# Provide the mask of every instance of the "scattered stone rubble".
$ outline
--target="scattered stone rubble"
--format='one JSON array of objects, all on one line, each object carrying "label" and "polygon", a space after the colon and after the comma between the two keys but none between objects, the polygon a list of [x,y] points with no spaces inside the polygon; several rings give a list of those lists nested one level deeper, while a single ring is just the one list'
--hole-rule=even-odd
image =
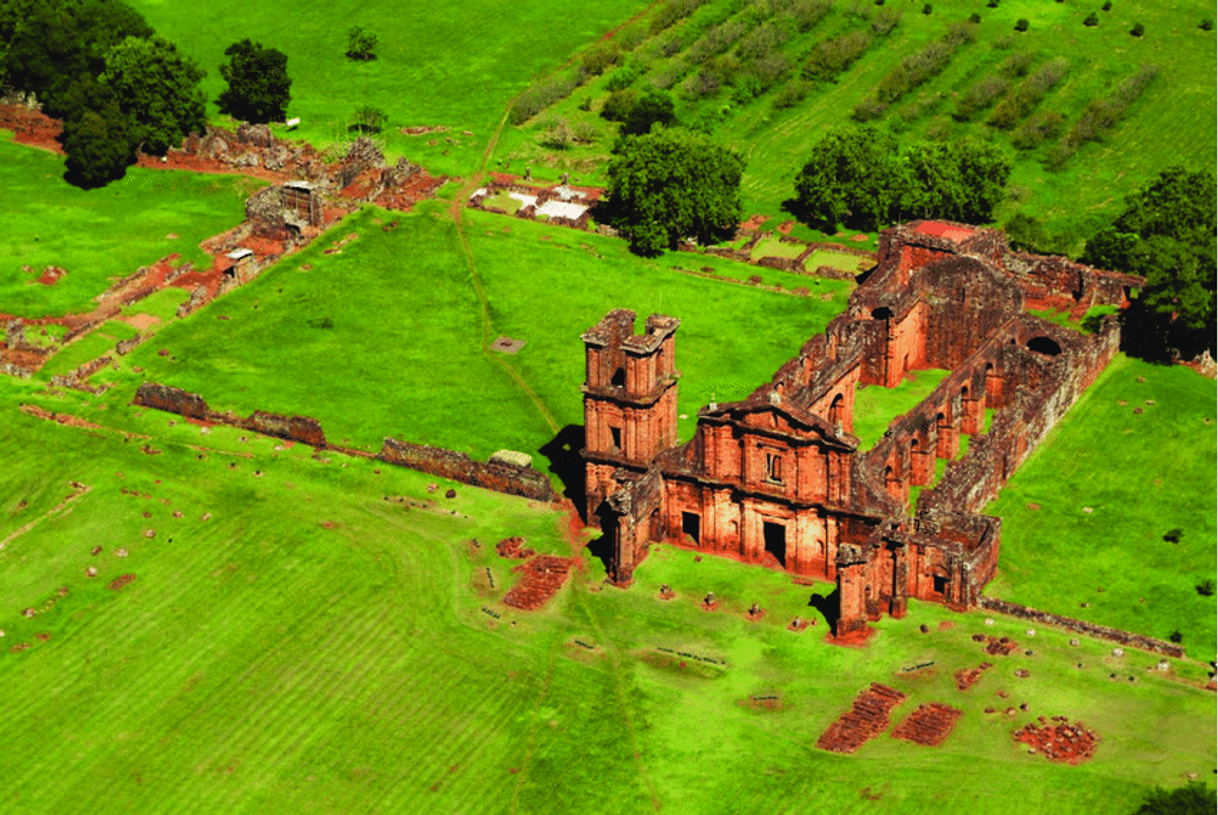
[{"label": "scattered stone rubble", "polygon": [[512,572],[523,572],[523,578],[504,597],[504,604],[514,608],[531,611],[540,609],[560,590],[567,580],[573,559],[543,554],[535,557],[523,564],[514,568]]},{"label": "scattered stone rubble", "polygon": [[892,734],[894,738],[912,741],[927,746],[938,746],[943,743],[954,728],[956,721],[963,715],[963,711],[941,703],[928,703],[920,706],[896,728]]},{"label": "scattered stone rubble", "polygon": [[816,746],[820,749],[840,753],[853,753],[868,740],[878,737],[890,726],[890,711],[903,702],[906,695],[890,687],[877,683],[873,683],[857,697],[849,710],[831,725],[819,739]]},{"label": "scattered stone rubble", "polygon": [[1051,761],[1074,764],[1080,763],[1089,759],[1093,756],[1100,740],[1097,733],[1089,729],[1081,722],[1070,723],[1066,716],[1055,716],[1047,720],[1043,716],[1038,718],[1039,724],[1029,724],[1014,733],[1015,741],[1028,745],[1030,753],[1039,752]]}]

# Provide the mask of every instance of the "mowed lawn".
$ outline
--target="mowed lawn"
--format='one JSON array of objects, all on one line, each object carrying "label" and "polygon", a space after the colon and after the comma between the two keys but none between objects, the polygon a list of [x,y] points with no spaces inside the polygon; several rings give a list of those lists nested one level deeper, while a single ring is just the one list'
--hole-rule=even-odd
[{"label": "mowed lawn", "polygon": [[[564,425],[582,425],[583,345],[579,336],[615,307],[634,308],[641,319],[654,311],[678,316],[677,366],[684,371],[679,402],[683,435],[692,434],[697,409],[708,402],[742,398],[765,381],[844,306],[850,284],[767,271],[764,282],[785,287],[783,293],[678,272],[671,267],[698,268],[703,258],[675,253],[650,262],[631,256],[620,241],[479,212],[467,212],[464,234],[472,255],[464,255],[455,225],[439,203],[422,205],[411,216],[370,209],[345,221],[335,231],[189,319],[173,323],[98,379],[117,383],[114,404],[129,400],[138,380],[163,382],[202,394],[215,408],[247,414],[255,409],[309,415],[321,420],[331,440],[376,450],[388,435],[466,451],[482,459],[502,447],[536,453]],[[526,341],[517,355],[503,356],[483,349],[499,335]],[[360,235],[337,254],[323,254],[335,241],[352,233]],[[723,277],[752,270],[737,264],[718,263]],[[807,298],[788,293],[800,285],[814,291]],[[471,256],[485,302],[480,298],[467,257]]]},{"label": "mowed lawn", "polygon": [[[0,312],[28,317],[55,316],[92,310],[94,298],[116,281],[174,252],[184,261],[210,265],[210,257],[199,248],[199,242],[242,223],[245,199],[264,184],[242,177],[129,168],[125,178],[98,190],[81,190],[63,181],[64,158],[0,138],[0,210],[5,214],[5,228],[0,235]],[[46,265],[64,268],[67,274],[50,287],[37,282]]]},{"label": "mowed lawn", "polygon": [[[1114,361],[1017,472],[986,512],[1003,518],[999,576],[986,593],[1035,607],[1165,639],[1177,630],[1190,656],[1211,661],[1215,655],[1215,597],[1200,594],[1196,587],[1218,574],[1218,554],[1215,549],[1218,487],[1216,483],[1215,383],[1185,368],[1150,365],[1121,355]],[[1182,533],[1177,544],[1163,539],[1173,529]]]},{"label": "mowed lawn", "polygon": [[[151,411],[131,413],[143,441],[40,422],[15,410],[28,385],[3,386],[0,452],[12,465],[0,473],[0,591],[7,599],[0,676],[5,688],[2,809],[16,812],[620,812],[663,811],[807,812],[809,805],[850,811],[866,799],[896,813],[1009,812],[1013,800],[1038,813],[1129,813],[1152,784],[1174,785],[1213,766],[1215,701],[1201,664],[1176,660],[1161,674],[1154,656],[1134,651],[1112,658],[1109,646],[1044,629],[1028,635],[1023,624],[914,603],[906,620],[883,620],[866,648],[843,648],[822,642],[826,622],[807,603],[831,586],[797,587],[779,573],[657,545],[627,591],[603,587],[600,562],[590,559],[542,613],[517,612],[498,602],[515,577],[492,543],[514,533],[540,551],[567,553],[562,517],[538,505],[456,485],[456,499],[427,491],[428,476],[339,456],[326,461],[221,427],[207,433]],[[871,681],[885,682],[910,696],[892,715],[895,724],[923,703],[946,702],[964,713],[942,748],[927,748],[882,735],[849,757],[816,750],[815,740]],[[1076,768],[1053,764],[1012,741],[1012,732],[1042,715],[1078,719],[1102,737],[1095,759]],[[1013,637],[1022,649],[1010,657],[986,656],[972,634]],[[956,690],[951,674],[987,661],[995,664],[970,691]],[[799,635],[785,629],[795,614],[817,623]],[[707,590],[721,599],[718,612],[699,610]],[[752,601],[768,612],[759,623],[744,619]],[[73,481],[89,490],[59,508]],[[662,581],[677,591],[671,602],[656,599]]]},{"label": "mowed lawn", "polygon": [[[609,0],[581,7],[577,13],[551,3],[508,4],[500,0],[472,0],[459,4],[368,2],[355,7],[316,2],[252,4],[229,0],[191,6],[157,0],[133,0],[132,4],[160,34],[172,39],[209,73],[203,85],[212,103],[225,86],[217,66],[227,61],[224,50],[245,37],[286,53],[292,85],[288,115],[303,120],[294,134],[320,146],[349,138],[347,128],[357,107],[372,105],[386,112],[388,124],[381,137],[392,153],[420,161],[434,174],[460,175],[475,168],[512,99],[537,75],[551,69],[648,6],[646,0]],[[366,62],[347,59],[347,29],[355,24],[378,37],[377,59]],[[417,137],[402,135],[399,129],[410,126],[443,126],[450,132]]]}]

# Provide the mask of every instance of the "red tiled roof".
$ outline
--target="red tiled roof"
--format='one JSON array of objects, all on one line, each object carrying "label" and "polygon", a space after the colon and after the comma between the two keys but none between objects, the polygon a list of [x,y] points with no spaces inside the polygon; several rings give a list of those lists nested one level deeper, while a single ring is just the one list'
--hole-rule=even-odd
[{"label": "red tiled roof", "polygon": [[931,221],[926,221],[917,226],[917,231],[921,233],[944,238],[953,241],[961,241],[973,235],[973,230],[965,227]]}]

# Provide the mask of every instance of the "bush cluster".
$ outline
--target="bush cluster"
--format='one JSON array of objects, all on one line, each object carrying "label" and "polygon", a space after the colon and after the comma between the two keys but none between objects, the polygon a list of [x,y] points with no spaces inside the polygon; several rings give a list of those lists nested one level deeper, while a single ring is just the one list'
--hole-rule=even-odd
[{"label": "bush cluster", "polygon": [[1112,127],[1129,106],[1141,95],[1158,74],[1158,66],[1144,65],[1120,83],[1107,97],[1094,100],[1086,106],[1079,119],[1054,150],[1049,159],[1051,168],[1059,168],[1086,142],[1098,139],[1102,132]]},{"label": "bush cluster", "polygon": [[1069,72],[1070,64],[1065,58],[1057,57],[1044,64],[1015,88],[1000,102],[987,122],[991,125],[1003,129],[1010,129],[1027,116],[1031,111]]},{"label": "bush cluster", "polygon": [[1043,142],[1054,138],[1060,133],[1065,121],[1065,117],[1055,112],[1044,112],[1031,118],[1012,135],[1012,143],[1018,150],[1025,151],[1034,149]]},{"label": "bush cluster", "polygon": [[860,102],[852,112],[853,119],[865,121],[876,117],[876,112],[927,81],[945,69],[960,46],[975,41],[977,34],[975,24],[968,22],[950,24],[943,37],[929,44],[920,51],[907,57],[894,69],[882,78],[873,96]]},{"label": "bush cluster", "polygon": [[665,0],[652,17],[650,24],[650,30],[654,34],[664,30],[693,13],[697,8],[704,4],[707,0]]},{"label": "bush cluster", "polygon": [[959,121],[968,121],[978,113],[994,104],[995,100],[1007,91],[1011,84],[1011,79],[1005,76],[997,74],[992,74],[984,77],[968,88],[959,98],[952,116]]}]

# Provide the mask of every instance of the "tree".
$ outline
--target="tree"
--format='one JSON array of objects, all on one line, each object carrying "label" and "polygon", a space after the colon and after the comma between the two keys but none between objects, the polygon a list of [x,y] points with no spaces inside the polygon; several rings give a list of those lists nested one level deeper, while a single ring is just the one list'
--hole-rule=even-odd
[{"label": "tree", "polygon": [[5,74],[7,83],[17,90],[36,94],[43,105],[44,112],[57,118],[66,118],[60,103],[62,95],[75,83],[87,78],[96,78],[105,68],[105,58],[110,49],[128,37],[150,38],[153,32],[141,15],[119,0],[66,0],[56,3],[43,3],[15,0],[0,16],[0,43],[9,46],[0,65],[0,72]]},{"label": "tree", "polygon": [[1099,23],[1099,18],[1097,13],[1093,11],[1083,22],[1084,26],[1091,27],[1097,26]]},{"label": "tree", "polygon": [[376,34],[369,32],[365,32],[359,25],[354,25],[347,29],[348,43],[346,54],[348,58],[364,61],[376,59],[375,50],[378,44],[378,38]]},{"label": "tree", "polygon": [[1218,221],[1213,204],[1218,183],[1210,170],[1191,172],[1177,166],[1163,172],[1143,189],[1126,197],[1123,212],[1088,240],[1081,260],[1092,265],[1144,276],[1147,281],[1125,323],[1136,336],[1141,354],[1164,355],[1173,348],[1190,357],[1207,348],[1213,353],[1215,341],[1215,294],[1218,289]]},{"label": "tree", "polygon": [[110,102],[98,111],[86,110],[80,118],[66,121],[59,139],[66,152],[67,181],[86,188],[101,187],[124,176],[127,167],[134,163],[137,142],[130,122],[117,104]]},{"label": "tree", "polygon": [[608,187],[603,211],[607,221],[630,238],[632,252],[653,256],[675,246],[681,238],[691,238],[705,245],[731,235],[743,215],[739,187],[745,164],[738,154],[717,144],[708,136],[678,128],[659,128],[647,134],[625,137],[615,148],[615,154],[607,167]]},{"label": "tree", "polygon": [[640,96],[625,114],[620,133],[625,136],[647,134],[657,122],[666,127],[676,124],[676,119],[673,100],[668,94],[658,90],[651,90]]},{"label": "tree", "polygon": [[908,187],[902,208],[928,218],[940,218],[971,223],[982,223],[992,220],[994,208],[1002,201],[1013,165],[1003,152],[991,144],[970,139],[947,143],[921,143],[911,148],[905,157]]},{"label": "tree", "polygon": [[872,127],[842,127],[829,130],[813,147],[810,158],[795,179],[796,205],[804,217],[823,222],[829,231],[836,230],[839,223],[849,221],[863,228],[875,228],[888,218],[903,186],[903,174],[897,161],[897,144],[892,135]]},{"label": "tree", "polygon": [[290,99],[291,80],[286,71],[287,56],[275,48],[265,48],[260,44],[246,39],[229,46],[224,53],[231,61],[219,66],[220,74],[229,85],[217,100],[221,110],[239,119],[255,123],[264,123],[284,120]]},{"label": "tree", "polygon": [[183,137],[203,130],[206,123],[206,99],[199,85],[205,74],[194,61],[178,53],[176,45],[158,36],[150,39],[128,37],[109,51],[106,58],[106,70],[99,80],[113,91],[119,106],[130,120],[134,136],[145,152],[155,155],[164,155],[170,147],[180,145]]}]

